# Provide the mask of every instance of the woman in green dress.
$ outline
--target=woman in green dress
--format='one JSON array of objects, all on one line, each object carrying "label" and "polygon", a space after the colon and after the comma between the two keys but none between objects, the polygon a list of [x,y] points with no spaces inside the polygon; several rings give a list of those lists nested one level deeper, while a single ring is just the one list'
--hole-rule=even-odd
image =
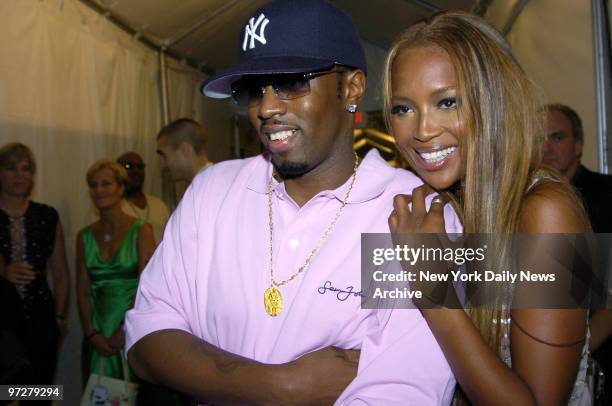
[{"label": "woman in green dress", "polygon": [[82,355],[82,370],[85,383],[89,374],[101,371],[103,375],[122,379],[128,371],[124,371],[120,352],[124,346],[123,318],[126,312],[132,307],[137,288],[139,275],[154,251],[155,245],[152,229],[150,225],[126,214],[121,210],[121,202],[127,180],[125,169],[115,162],[108,160],[100,160],[93,164],[87,172],[87,181],[92,200],[100,214],[99,220],[82,229],[77,238],[77,295],[78,307],[85,338]]}]

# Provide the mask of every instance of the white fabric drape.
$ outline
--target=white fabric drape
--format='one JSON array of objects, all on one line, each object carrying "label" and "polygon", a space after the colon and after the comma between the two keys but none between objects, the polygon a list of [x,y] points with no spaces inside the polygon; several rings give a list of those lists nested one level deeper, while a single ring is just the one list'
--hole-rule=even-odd
[{"label": "white fabric drape", "polygon": [[[80,394],[80,348],[81,332],[74,300],[74,251],[76,234],[90,219],[91,208],[85,177],[88,167],[99,158],[114,158],[126,151],[137,151],[147,164],[145,192],[159,195],[161,190],[159,163],[157,158],[155,137],[161,126],[158,54],[125,33],[105,18],[75,0],[21,0],[17,1],[0,1],[0,126],[0,145],[15,141],[23,142],[34,151],[38,167],[32,199],[58,208],[65,232],[73,285],[71,296],[70,332],[60,356],[58,380],[64,387],[64,402],[77,405]],[[197,97],[197,88],[202,78],[189,68],[173,62],[169,80],[172,117],[187,116],[202,120],[201,97]]]},{"label": "white fabric drape", "polygon": [[[86,170],[97,158],[114,158],[128,150],[135,150],[143,156],[150,169],[156,168],[154,135],[160,127],[157,55],[120,31],[108,21],[75,1],[34,1],[0,2],[0,34],[4,39],[1,43],[0,76],[3,89],[0,93],[0,133],[2,143],[13,141],[24,142],[33,149],[39,167],[33,199],[51,204],[60,210],[68,239],[84,224],[89,205],[85,177]],[[149,175],[146,185],[147,191],[156,192],[160,186]]]},{"label": "white fabric drape", "polygon": [[594,72],[593,34],[591,8],[591,1],[555,0],[539,0],[528,2],[508,35],[508,39],[514,49],[519,61],[527,72],[543,89],[548,103],[563,103],[575,109],[582,119],[584,130],[584,145],[582,162],[588,167],[594,170],[599,171],[598,146],[599,142],[596,123],[596,104]]}]

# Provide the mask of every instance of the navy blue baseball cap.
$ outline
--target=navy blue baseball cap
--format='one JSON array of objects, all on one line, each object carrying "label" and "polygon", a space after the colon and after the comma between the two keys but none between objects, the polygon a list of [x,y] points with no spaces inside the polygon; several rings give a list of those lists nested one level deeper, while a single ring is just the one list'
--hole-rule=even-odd
[{"label": "navy blue baseball cap", "polygon": [[238,65],[210,78],[203,83],[201,90],[204,95],[214,98],[225,98],[231,96],[232,84],[246,75],[294,73],[313,72],[328,69],[336,65],[343,65],[367,71],[366,59],[359,35],[350,17],[339,9],[324,0],[276,0],[259,9],[250,17],[242,31],[240,39],[240,61]]}]

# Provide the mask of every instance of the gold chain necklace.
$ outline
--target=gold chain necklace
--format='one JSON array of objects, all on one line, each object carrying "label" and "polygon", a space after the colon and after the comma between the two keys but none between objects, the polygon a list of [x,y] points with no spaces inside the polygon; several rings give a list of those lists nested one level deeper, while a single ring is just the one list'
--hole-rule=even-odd
[{"label": "gold chain necklace", "polygon": [[272,192],[273,174],[271,177],[268,184],[269,226],[269,237],[270,277],[271,281],[270,286],[264,293],[264,306],[266,311],[270,316],[275,317],[281,313],[283,308],[283,299],[279,287],[285,285],[292,281],[308,267],[312,259],[333,230],[349,198],[356,176],[357,170],[359,163],[357,155],[355,153],[355,162],[351,179],[349,186],[342,202],[334,218],[331,223],[310,253],[301,267],[288,279],[278,282],[274,279],[273,262],[273,219]]}]

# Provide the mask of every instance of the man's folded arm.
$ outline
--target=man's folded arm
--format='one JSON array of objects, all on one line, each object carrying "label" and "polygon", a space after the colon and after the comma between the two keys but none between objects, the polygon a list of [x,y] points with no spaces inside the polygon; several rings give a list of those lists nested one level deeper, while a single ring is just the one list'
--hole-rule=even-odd
[{"label": "man's folded arm", "polygon": [[286,391],[282,365],[265,365],[224,351],[185,331],[168,329],[157,331],[147,335],[134,344],[128,353],[129,364],[137,375],[148,381],[163,384],[202,400],[230,404],[280,404],[282,393]]},{"label": "man's folded arm", "polygon": [[372,329],[363,342],[358,374],[335,404],[344,406],[369,405],[374,406],[409,405],[449,405],[454,394],[455,380],[448,364],[442,352],[423,317],[418,309],[395,309],[391,310],[379,310],[380,325]]},{"label": "man's folded arm", "polygon": [[188,394],[195,398],[218,404],[283,405],[307,405],[332,404],[356,375],[358,352],[327,347],[305,355],[291,362],[276,365],[260,363],[222,350],[182,330],[161,330],[145,336],[134,345],[128,353],[128,359],[136,374],[155,383],[161,383]]}]

